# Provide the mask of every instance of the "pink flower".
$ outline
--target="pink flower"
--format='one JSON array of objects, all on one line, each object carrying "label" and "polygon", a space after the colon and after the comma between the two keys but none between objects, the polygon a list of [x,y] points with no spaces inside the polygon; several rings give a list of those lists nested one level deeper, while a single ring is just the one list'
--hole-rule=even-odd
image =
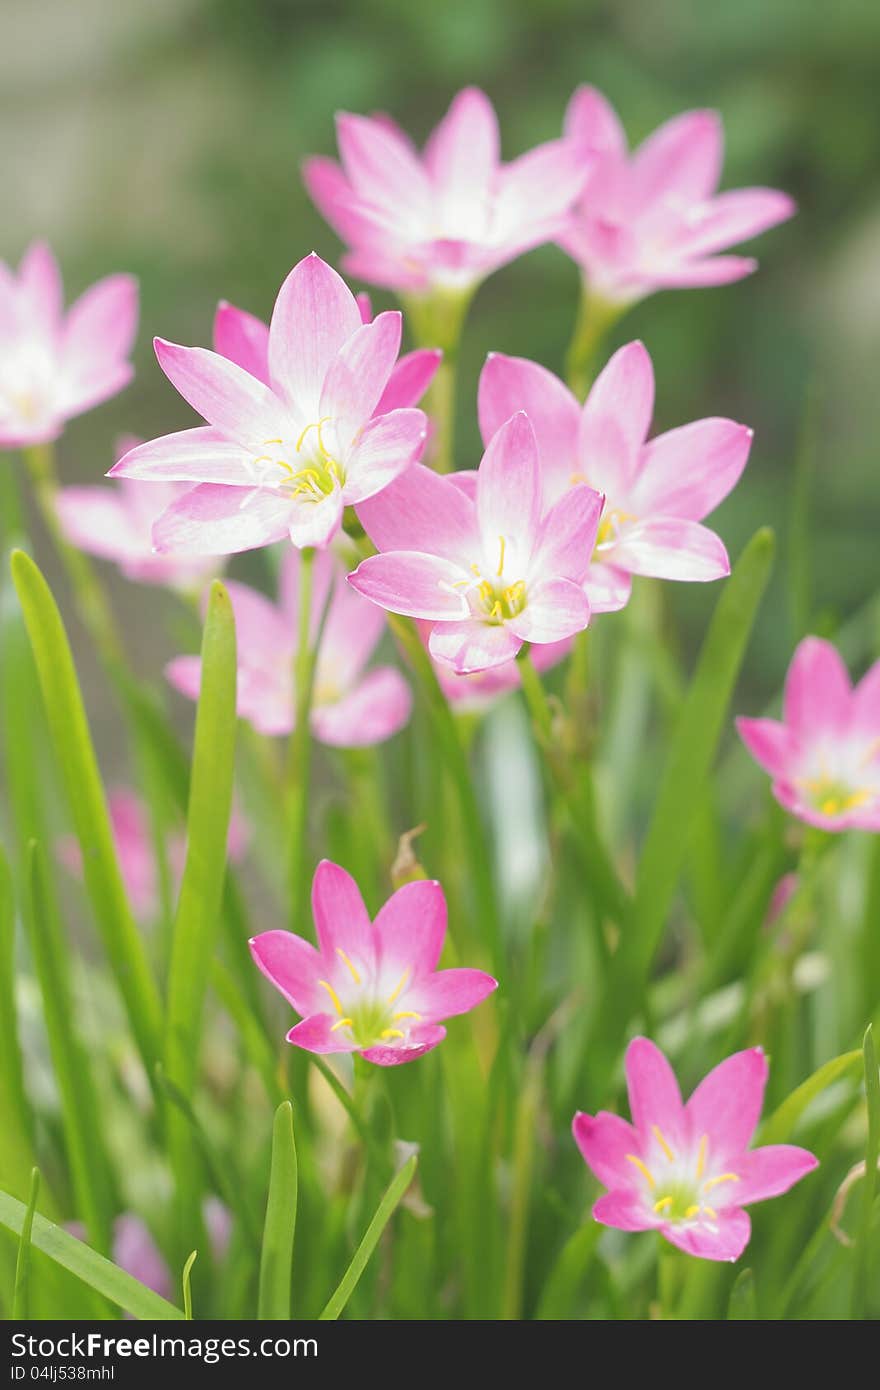
[{"label": "pink flower", "polygon": [[0,261],[0,447],[24,447],[56,440],[66,422],[121,391],[131,379],[134,371],[128,359],[135,337],[138,314],[138,283],[129,275],[111,275],[88,288],[65,314],[60,270],[47,244],[35,241],[25,253],[17,274]]},{"label": "pink flower", "polygon": [[405,133],[385,116],[369,118],[341,112],[336,119],[341,166],[328,158],[310,158],[304,166],[305,183],[316,206],[349,248],[343,262],[349,272],[372,284],[421,295],[434,289],[466,293],[490,273],[530,249],[558,237],[587,174],[582,152],[565,139],[541,145],[507,165],[501,162],[497,115],[485,94],[473,87],[460,91],[420,154]]},{"label": "pink flower", "polygon": [[654,1229],[685,1252],[706,1259],[735,1262],[750,1239],[750,1220],[743,1207],[784,1193],[819,1164],[813,1153],[787,1144],[748,1149],[760,1116],[769,1067],[760,1047],[736,1053],[712,1070],[683,1105],[676,1077],[662,1052],[647,1038],[635,1038],[626,1052],[626,1069],[632,1124],[611,1113],[575,1114],[573,1135],[589,1168],[608,1191],[593,1205],[593,1217],[603,1224],[628,1231]]},{"label": "pink flower", "polygon": [[[112,1262],[162,1298],[171,1299],[174,1293],[172,1274],[147,1225],[140,1217],[131,1212],[123,1212],[113,1222]],[[210,1196],[203,1201],[202,1213],[214,1262],[222,1263],[227,1252],[232,1226],[232,1216],[227,1207],[216,1197]],[[79,1240],[86,1240],[85,1227],[79,1222],[68,1222],[65,1228]]]},{"label": "pink flower", "polygon": [[[459,675],[444,661],[433,662],[439,684],[448,701],[462,713],[480,713],[504,695],[521,687],[521,674],[515,659],[501,665],[468,674]],[[558,642],[536,645],[531,654],[536,671],[543,672],[553,668],[565,659],[571,650],[572,638]],[[426,643],[430,635],[431,624],[419,623]]]},{"label": "pink flower", "polygon": [[498,986],[496,980],[478,969],[460,968],[437,971],[447,925],[446,899],[438,882],[425,880],[408,883],[394,893],[371,923],[356,882],[345,870],[325,859],[316,868],[312,889],[312,902],[319,949],[297,936],[281,930],[267,931],[249,942],[256,965],[303,1018],[287,1035],[288,1041],[314,1053],[357,1052],[378,1065],[395,1065],[413,1060],[436,1046],[447,1034],[440,1021],[472,1010]]},{"label": "pink flower", "polygon": [[221,327],[222,352],[235,351],[247,367],[217,352],[156,340],[157,358],[173,385],[208,422],[206,426],[170,434],[132,450],[111,471],[111,475],[160,482],[187,482],[200,484],[169,507],[154,527],[153,538],[158,551],[198,555],[235,553],[289,537],[297,547],[325,547],[340,528],[344,507],[376,494],[420,455],[427,430],[423,412],[407,408],[374,415],[397,360],[401,334],[401,314],[386,312],[364,326],[354,297],[339,276],[314,254],[293,268],[278,294],[263,359],[258,321],[237,311]]},{"label": "pink flower", "polygon": [[833,644],[811,636],[799,644],[786,676],[783,720],[738,718],[736,727],[752,756],[772,776],[775,799],[800,819],[829,832],[852,828],[880,831],[880,661],[876,662],[854,689],[845,666]]},{"label": "pink flower", "polygon": [[[312,605],[312,629],[315,634],[331,585],[334,589],[320,647],[313,691],[311,725],[315,738],[328,745],[350,747],[369,745],[388,739],[408,722],[412,693],[399,671],[384,665],[365,673],[365,668],[385,629],[384,613],[355,594],[345,582],[344,571],[331,552],[316,556]],[[300,553],[291,550],[283,562],[278,606],[252,588],[233,581],[226,584],[235,612],[238,650],[237,713],[263,735],[288,735],[294,726],[294,660],[296,645]],[[165,671],[172,685],[187,697],[198,699],[202,663],[197,655],[174,658]]]},{"label": "pink flower", "polygon": [[595,542],[602,498],[588,486],[571,487],[546,512],[542,504],[541,473],[535,434],[526,415],[520,412],[505,422],[490,441],[477,473],[441,477],[421,466],[411,469],[380,497],[360,507],[357,513],[380,554],[364,560],[349,580],[355,589],[385,609],[433,622],[428,644],[432,657],[451,664],[459,674],[497,667],[514,658],[524,643],[555,643],[588,626],[591,611],[582,586]]},{"label": "pink flower", "polygon": [[626,305],[662,288],[713,286],[739,280],[757,268],[754,259],[715,254],[790,218],[796,209],[791,197],[769,188],[749,188],[717,193],[722,163],[722,131],[719,115],[706,109],[683,113],[661,126],[630,156],[624,131],[612,107],[596,89],[585,85],[576,91],[566,113],[565,134],[590,167],[580,202],[558,242],[580,266],[591,290],[606,301]]},{"label": "pink flower", "polygon": [[[56,498],[56,508],[63,533],[71,545],[116,564],[125,577],[136,582],[161,585],[187,590],[213,573],[218,566],[215,559],[190,559],[156,553],[153,548],[152,529],[157,517],[173,502],[192,489],[185,483],[149,484],[122,477],[115,487],[72,486],[61,489]],[[116,453],[119,459],[141,442],[127,436],[120,440]]]},{"label": "pink flower", "polygon": [[545,506],[585,482],[606,496],[586,588],[593,612],[613,611],[627,604],[633,574],[674,580],[708,581],[730,573],[726,549],[715,533],[699,524],[735,486],[748,458],[752,431],[728,419],[708,418],[677,428],[646,442],[653,409],[654,377],[650,356],[640,342],[631,343],[617,351],[596,380],[583,407],[561,381],[536,362],[491,353],[483,369],[479,386],[479,419],[484,442],[489,440],[514,409],[524,409],[531,421],[539,444]]}]

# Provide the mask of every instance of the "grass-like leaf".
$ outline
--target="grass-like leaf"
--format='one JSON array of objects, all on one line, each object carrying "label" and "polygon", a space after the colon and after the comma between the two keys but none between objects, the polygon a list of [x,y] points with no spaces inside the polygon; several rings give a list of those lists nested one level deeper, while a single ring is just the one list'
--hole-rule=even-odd
[{"label": "grass-like leaf", "polygon": [[869,1025],[864,1036],[863,1055],[867,1117],[866,1165],[862,1193],[862,1212],[856,1246],[853,1277],[852,1317],[865,1318],[871,1277],[871,1249],[874,1199],[877,1187],[877,1167],[880,1156],[880,1074],[873,1036],[873,1025]]},{"label": "grass-like leaf", "polygon": [[829,1060],[793,1091],[764,1122],[759,1132],[759,1141],[762,1145],[788,1142],[795,1131],[799,1119],[808,1106],[822,1091],[847,1075],[855,1076],[862,1063],[862,1051],[857,1049]]},{"label": "grass-like leaf", "polygon": [[40,1169],[34,1168],[31,1175],[30,1193],[20,1236],[16,1262],[12,1308],[12,1320],[17,1321],[28,1318],[28,1301],[32,1230],[36,1204],[40,1187]]},{"label": "grass-like leaf", "polygon": [[191,1279],[192,1270],[197,1257],[198,1252],[194,1249],[187,1259],[182,1272],[182,1286],[184,1305],[184,1318],[192,1321],[193,1313]]},{"label": "grass-like leaf", "polygon": [[749,1267],[740,1272],[733,1285],[730,1295],[728,1307],[728,1320],[757,1320],[757,1305],[754,1273]]},{"label": "grass-like leaf", "polygon": [[260,1266],[258,1316],[262,1320],[288,1320],[291,1315],[292,1263],[298,1199],[298,1167],[293,1125],[293,1111],[290,1101],[284,1101],[276,1110],[274,1119],[271,1170]]},{"label": "grass-like leaf", "polygon": [[411,1183],[417,1167],[417,1155],[413,1154],[401,1168],[390,1183],[340,1283],[319,1316],[319,1320],[335,1320],[339,1318],[355,1289],[384,1230]]},{"label": "grass-like leaf", "polygon": [[15,975],[15,908],[12,876],[5,855],[0,846],[0,1113],[4,1118],[0,1138],[0,1180],[7,1187],[22,1194],[28,1191],[29,1182],[32,1124],[23,1084],[22,1061],[16,1025],[17,1016],[14,985]]}]

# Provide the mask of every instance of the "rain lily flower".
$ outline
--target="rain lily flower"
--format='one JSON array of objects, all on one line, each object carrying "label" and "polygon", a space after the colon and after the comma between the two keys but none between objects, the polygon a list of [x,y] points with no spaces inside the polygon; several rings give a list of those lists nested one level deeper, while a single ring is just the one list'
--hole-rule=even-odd
[{"label": "rain lily flower", "polygon": [[501,163],[498,124],[494,109],[484,93],[472,87],[459,92],[420,154],[405,133],[384,115],[371,118],[345,113],[337,115],[337,136],[341,165],[328,158],[310,158],[303,167],[306,186],[318,209],[349,248],[343,262],[348,272],[372,284],[420,296],[435,291],[467,294],[490,273],[532,248],[559,237],[589,170],[581,151],[566,140],[549,141],[508,164]]},{"label": "rain lily flower", "polygon": [[[384,665],[365,673],[365,668],[386,627],[383,611],[365,601],[345,583],[345,572],[331,552],[322,552],[315,559],[311,620],[313,636],[317,631],[330,589],[334,585],[319,651],[312,698],[311,727],[315,738],[328,745],[347,747],[371,745],[388,739],[407,723],[411,708],[411,692],[398,670]],[[236,620],[238,660],[237,710],[260,734],[285,735],[293,730],[295,715],[294,661],[296,648],[300,552],[290,550],[282,565],[279,604],[275,604],[254,589],[233,581],[227,584]],[[189,698],[198,699],[202,664],[196,655],[175,658],[165,670],[172,685]]]},{"label": "rain lily flower", "polygon": [[484,442],[488,442],[514,409],[527,412],[539,444],[545,507],[586,482],[606,497],[585,589],[594,612],[611,611],[624,607],[629,597],[632,574],[675,580],[710,581],[730,573],[726,549],[716,534],[699,523],[736,485],[748,456],[753,431],[726,418],[706,418],[675,429],[646,442],[654,402],[654,376],[650,355],[637,340],[617,351],[596,380],[583,407],[561,381],[536,362],[491,353],[483,369],[479,386],[479,419]]},{"label": "rain lily flower", "polygon": [[737,729],[752,756],[773,778],[772,790],[777,800],[799,819],[829,832],[855,828],[880,832],[880,661],[876,662],[854,688],[843,661],[833,644],[810,636],[799,643],[786,676],[783,720],[738,718]]},{"label": "rain lily flower", "polygon": [[[152,532],[154,522],[165,509],[193,487],[190,483],[151,484],[121,477],[115,487],[72,486],[61,489],[56,498],[56,506],[62,531],[71,545],[116,564],[125,577],[136,582],[168,586],[187,591],[211,575],[217,568],[217,560],[156,554],[153,547]],[[116,457],[120,458],[140,443],[137,439],[126,437],[119,442]]]},{"label": "rain lily flower", "polygon": [[[371,324],[363,324],[356,301],[338,274],[313,254],[294,267],[280,289],[269,329],[266,365],[260,354],[257,330],[234,350],[251,354],[247,369],[221,353],[155,340],[156,353],[164,373],[208,423],[140,445],[113,467],[111,475],[157,482],[199,483],[167,509],[152,531],[157,551],[197,555],[236,553],[289,537],[297,547],[325,547],[340,528],[344,508],[374,495],[419,457],[426,435],[426,419],[420,410],[405,407],[374,415],[398,357],[402,320],[398,312],[381,313]],[[267,367],[268,383],[253,370]]]},{"label": "rain lily flower", "polygon": [[380,554],[364,560],[349,580],[357,591],[388,610],[432,622],[428,648],[435,659],[449,663],[460,674],[500,666],[514,658],[524,642],[539,644],[561,642],[587,626],[591,615],[583,585],[596,537],[603,498],[584,483],[570,488],[546,511],[542,503],[541,470],[534,430],[522,411],[505,422],[490,441],[477,473],[440,477],[422,466],[411,469],[380,496],[359,508],[358,515]]},{"label": "rain lily flower", "polygon": [[[438,681],[448,701],[463,713],[480,713],[504,695],[521,687],[521,672],[515,659],[498,666],[468,674],[459,675],[444,661],[433,662]],[[531,652],[533,664],[539,673],[550,670],[564,660],[571,651],[572,638],[558,642],[536,645]],[[430,624],[419,623],[426,644],[432,628]]]},{"label": "rain lily flower", "polygon": [[575,1115],[573,1135],[590,1170],[608,1190],[595,1204],[592,1215],[600,1223],[628,1231],[655,1229],[670,1242],[691,1255],[714,1260],[735,1262],[749,1241],[751,1229],[745,1206],[784,1193],[819,1164],[817,1158],[805,1149],[785,1144],[748,1149],[761,1113],[768,1069],[764,1052],[757,1047],[734,1054],[709,1073],[684,1105],[675,1076],[663,1053],[648,1039],[636,1038],[626,1052],[626,1072],[632,1124],[609,1112]]},{"label": "rain lily flower", "polygon": [[371,923],[357,884],[343,868],[323,860],[315,872],[311,896],[319,949],[288,931],[272,930],[251,939],[250,946],[256,965],[303,1018],[287,1035],[288,1041],[314,1053],[359,1052],[369,1061],[388,1066],[411,1061],[435,1047],[447,1034],[440,1020],[471,1011],[497,987],[497,981],[481,970],[465,968],[437,970],[446,932],[447,914],[445,898],[439,882],[424,880],[408,883],[395,892]]},{"label": "rain lily flower", "polygon": [[48,245],[36,241],[26,252],[16,273],[0,261],[0,447],[23,447],[55,441],[68,420],[94,407],[122,390],[132,378],[133,368],[129,360],[138,321],[138,291],[135,279],[120,273],[100,280],[83,293],[65,314],[60,270]]},{"label": "rain lily flower", "polygon": [[[113,1263],[163,1298],[173,1298],[174,1281],[170,1270],[145,1222],[133,1212],[124,1212],[114,1220],[112,1255]],[[216,1197],[210,1196],[203,1201],[202,1214],[213,1258],[216,1263],[222,1263],[227,1251],[232,1229],[232,1216],[227,1207]],[[86,1230],[80,1222],[71,1222],[66,1225],[67,1230],[81,1240],[86,1240]]]},{"label": "rain lily flower", "polygon": [[626,306],[659,289],[713,286],[734,282],[753,272],[758,263],[749,257],[716,254],[792,217],[796,209],[792,198],[781,192],[763,187],[717,192],[723,158],[721,121],[717,113],[706,109],[684,113],[663,124],[630,155],[624,131],[613,108],[596,89],[585,85],[576,91],[566,113],[565,134],[589,166],[584,192],[568,225],[557,241],[580,266],[591,294],[606,302]]}]

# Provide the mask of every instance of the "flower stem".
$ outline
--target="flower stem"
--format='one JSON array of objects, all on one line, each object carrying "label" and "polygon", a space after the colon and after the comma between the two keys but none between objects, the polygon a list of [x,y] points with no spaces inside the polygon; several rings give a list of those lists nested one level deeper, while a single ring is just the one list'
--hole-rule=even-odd
[{"label": "flower stem", "polygon": [[458,352],[464,322],[472,295],[472,290],[458,292],[440,291],[424,296],[411,296],[404,300],[408,320],[418,346],[422,348],[440,348],[444,355],[425,399],[425,407],[435,426],[433,464],[440,473],[448,473],[455,468],[455,417]]},{"label": "flower stem", "polygon": [[299,577],[298,636],[294,668],[295,696],[295,722],[289,745],[288,781],[291,800],[290,827],[290,920],[294,930],[301,928],[307,900],[308,867],[307,840],[312,742],[310,724],[312,693],[320,636],[310,646],[310,631],[315,551],[310,548],[302,549]]},{"label": "flower stem", "polygon": [[523,692],[536,730],[543,740],[549,743],[552,735],[553,722],[552,713],[543,684],[531,658],[529,644],[524,644],[517,656]]},{"label": "flower stem", "polygon": [[566,357],[566,376],[569,387],[580,400],[585,399],[595,374],[595,364],[605,336],[625,310],[627,306],[605,300],[590,290],[584,280],[576,323]]}]

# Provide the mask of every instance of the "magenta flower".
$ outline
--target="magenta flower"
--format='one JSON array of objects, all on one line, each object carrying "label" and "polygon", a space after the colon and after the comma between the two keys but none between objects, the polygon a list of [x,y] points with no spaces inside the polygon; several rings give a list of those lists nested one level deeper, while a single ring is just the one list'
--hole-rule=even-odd
[{"label": "magenta flower", "polygon": [[410,470],[381,496],[358,508],[358,515],[380,554],[364,560],[349,580],[357,591],[388,610],[433,622],[428,644],[432,656],[453,666],[459,674],[500,666],[514,657],[525,642],[541,644],[561,641],[589,625],[590,611],[583,585],[596,537],[602,498],[588,486],[570,487],[546,512],[542,505],[540,464],[534,430],[522,411],[505,422],[489,443],[477,473],[441,477],[421,466]]},{"label": "magenta flower", "polygon": [[465,968],[437,970],[446,932],[447,914],[445,898],[439,882],[423,880],[409,883],[395,892],[371,923],[357,884],[344,869],[326,860],[316,867],[311,896],[319,948],[282,929],[265,932],[249,942],[257,966],[303,1018],[287,1035],[288,1041],[314,1053],[357,1052],[378,1065],[395,1065],[413,1060],[435,1047],[447,1035],[441,1021],[474,1009],[497,987],[497,981],[481,970]]},{"label": "magenta flower", "polygon": [[[188,590],[211,575],[217,568],[217,560],[157,554],[153,549],[152,530],[157,517],[192,487],[186,483],[149,484],[122,477],[114,487],[71,486],[61,489],[56,498],[56,507],[61,528],[67,540],[78,548],[117,565],[124,576],[133,581]],[[126,436],[118,443],[117,458],[121,458],[141,441]]]},{"label": "magenta flower", "polygon": [[832,644],[810,636],[799,643],[786,676],[783,720],[738,718],[736,727],[750,753],[773,779],[772,789],[776,799],[799,819],[829,832],[855,828],[880,832],[880,661],[876,662],[854,689],[843,661]]},{"label": "magenta flower", "polygon": [[591,292],[607,302],[626,305],[662,288],[713,286],[736,281],[753,272],[757,263],[751,258],[716,254],[792,217],[796,209],[791,197],[769,188],[749,188],[717,193],[723,157],[721,120],[715,111],[701,110],[684,113],[663,124],[630,156],[624,131],[613,108],[596,89],[585,85],[576,91],[566,113],[565,134],[589,166],[582,198],[558,242],[580,266]]},{"label": "magenta flower", "polygon": [[[334,588],[319,650],[312,700],[311,726],[314,737],[327,745],[349,747],[371,745],[388,739],[407,723],[411,709],[411,693],[403,677],[393,667],[381,666],[365,673],[365,668],[385,629],[384,613],[358,596],[345,582],[345,572],[331,553],[325,552],[316,557],[312,601],[312,628],[315,633],[330,589]],[[227,584],[236,620],[238,659],[237,711],[240,716],[266,735],[286,735],[293,729],[295,706],[294,673],[298,607],[299,553],[291,550],[283,562],[278,605],[255,590],[234,581]],[[182,656],[171,661],[165,670],[170,683],[188,698],[198,699],[202,663],[198,656]]]},{"label": "magenta flower", "polygon": [[0,261],[0,447],[24,447],[56,440],[67,421],[120,392],[132,379],[133,369],[129,360],[138,320],[138,283],[129,275],[112,275],[95,283],[64,313],[61,274],[52,252],[44,242],[34,242],[23,257],[17,274]]},{"label": "magenta flower", "polygon": [[208,425],[168,435],[134,449],[111,470],[111,475],[160,482],[187,482],[200,484],[168,507],[154,528],[153,539],[158,551],[198,555],[235,553],[289,537],[297,547],[325,547],[340,528],[344,507],[376,494],[419,456],[426,436],[425,415],[410,407],[374,415],[398,356],[402,321],[399,312],[384,313],[365,326],[353,295],[337,274],[314,254],[293,268],[279,291],[269,330],[264,362],[257,319],[227,309],[218,337],[224,353],[234,351],[249,364],[246,368],[218,352],[156,340],[157,358],[172,383]]},{"label": "magenta flower", "polygon": [[420,295],[436,290],[466,293],[490,273],[530,249],[560,236],[588,172],[581,151],[564,139],[543,144],[508,164],[501,163],[497,115],[485,94],[473,87],[460,91],[420,154],[404,132],[385,116],[369,118],[341,112],[337,118],[337,136],[341,165],[326,157],[308,159],[303,178],[318,209],[349,248],[343,263],[351,274],[379,286]]},{"label": "magenta flower", "polygon": [[632,1123],[605,1111],[593,1116],[578,1112],[573,1121],[573,1135],[590,1170],[608,1190],[593,1206],[593,1216],[600,1223],[627,1231],[654,1229],[685,1252],[706,1259],[735,1262],[749,1241],[751,1228],[746,1206],[784,1193],[819,1164],[813,1153],[789,1144],[748,1149],[761,1113],[768,1070],[764,1053],[759,1047],[736,1053],[712,1070],[683,1105],[676,1077],[662,1052],[649,1039],[637,1038],[627,1047],[626,1068]]},{"label": "magenta flower", "polygon": [[616,352],[596,380],[583,407],[561,381],[537,363],[500,354],[490,355],[480,376],[479,416],[483,440],[488,442],[514,409],[524,410],[532,422],[539,445],[545,505],[551,505],[585,482],[606,496],[586,588],[593,612],[613,611],[627,604],[633,575],[692,581],[713,580],[730,573],[726,549],[716,534],[699,523],[734,487],[745,465],[753,432],[729,419],[707,418],[673,430],[646,442],[654,402],[654,375],[650,356],[641,342],[632,342]]}]

